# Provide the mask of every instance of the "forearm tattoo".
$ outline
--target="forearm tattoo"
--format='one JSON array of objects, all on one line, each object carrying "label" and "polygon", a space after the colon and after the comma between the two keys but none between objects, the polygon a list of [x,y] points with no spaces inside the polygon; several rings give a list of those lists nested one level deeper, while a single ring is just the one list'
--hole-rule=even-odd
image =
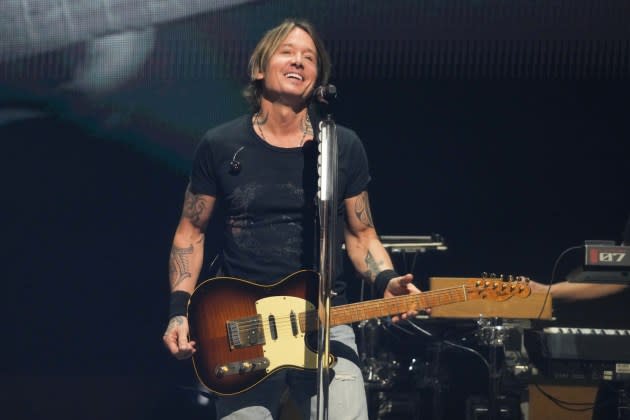
[{"label": "forearm tattoo", "polygon": [[368,252],[364,260],[367,266],[367,270],[363,273],[364,277],[373,281],[379,273],[383,270],[382,266],[384,262],[383,260],[377,261],[369,251]]},{"label": "forearm tattoo", "polygon": [[199,196],[194,194],[187,190],[185,196],[185,200],[184,204],[183,213],[184,217],[188,218],[195,227],[199,228],[203,228],[203,223],[201,219],[202,214],[206,208],[206,204]]},{"label": "forearm tattoo", "polygon": [[170,333],[172,330],[180,326],[184,323],[185,317],[181,315],[177,315],[179,316],[175,316],[170,319],[167,328],[165,335],[166,334]]},{"label": "forearm tattoo", "polygon": [[172,245],[169,262],[169,269],[172,289],[177,286],[186,279],[191,277],[191,274],[189,270],[189,256],[193,251],[193,246],[191,245],[186,248],[182,248]]},{"label": "forearm tattoo", "polygon": [[369,203],[367,191],[363,191],[356,200],[355,205],[355,214],[360,221],[364,224],[369,227],[374,227],[370,208]]}]

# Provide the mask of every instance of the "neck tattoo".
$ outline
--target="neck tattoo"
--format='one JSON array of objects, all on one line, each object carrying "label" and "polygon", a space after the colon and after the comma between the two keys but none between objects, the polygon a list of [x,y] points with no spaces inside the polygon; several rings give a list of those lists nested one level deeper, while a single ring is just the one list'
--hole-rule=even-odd
[{"label": "neck tattoo", "polygon": [[[307,113],[305,118],[302,121],[302,135],[299,143],[297,147],[302,147],[304,143],[305,139],[310,127],[310,119]],[[262,127],[265,123],[267,119],[262,119],[261,113],[260,111],[255,114],[254,118],[254,122],[258,128],[263,139],[264,140],[269,143],[269,142],[266,138]]]}]

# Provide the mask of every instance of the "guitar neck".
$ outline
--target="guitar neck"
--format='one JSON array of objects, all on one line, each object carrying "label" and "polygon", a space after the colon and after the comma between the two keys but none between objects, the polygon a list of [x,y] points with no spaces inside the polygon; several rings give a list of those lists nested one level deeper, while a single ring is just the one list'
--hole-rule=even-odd
[{"label": "guitar neck", "polygon": [[[435,307],[448,304],[467,301],[472,297],[467,292],[466,286],[462,285],[423,293],[398,296],[390,298],[378,299],[338,306],[331,309],[330,321],[330,325],[334,326],[356,322],[369,319],[401,314],[413,309],[419,310],[424,308]],[[301,325],[305,331],[312,331],[317,329],[317,311],[312,311],[300,316]]]}]

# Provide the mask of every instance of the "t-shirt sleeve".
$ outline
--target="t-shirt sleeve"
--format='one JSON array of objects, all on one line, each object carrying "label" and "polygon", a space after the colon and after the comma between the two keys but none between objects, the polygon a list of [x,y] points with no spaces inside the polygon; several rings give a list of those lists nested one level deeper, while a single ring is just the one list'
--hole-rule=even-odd
[{"label": "t-shirt sleeve", "polygon": [[348,181],[345,193],[344,199],[355,196],[367,189],[370,179],[367,155],[364,147],[358,136],[353,132],[351,131],[349,149],[349,159],[347,163],[348,167]]},{"label": "t-shirt sleeve", "polygon": [[217,192],[217,182],[214,169],[211,144],[208,138],[205,135],[198,145],[194,153],[190,177],[190,191],[194,194],[202,194],[216,196]]}]

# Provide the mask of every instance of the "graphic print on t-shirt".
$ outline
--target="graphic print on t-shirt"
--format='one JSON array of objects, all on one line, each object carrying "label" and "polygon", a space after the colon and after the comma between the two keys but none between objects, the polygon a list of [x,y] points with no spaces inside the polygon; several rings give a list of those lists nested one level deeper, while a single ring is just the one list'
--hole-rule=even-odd
[{"label": "graphic print on t-shirt", "polygon": [[299,260],[303,248],[301,243],[304,212],[304,189],[289,182],[282,184],[276,184],[273,190],[274,200],[264,199],[273,194],[268,185],[254,181],[237,187],[231,193],[228,201],[231,206],[227,220],[227,227],[234,245],[253,258],[269,263],[276,259]]}]

